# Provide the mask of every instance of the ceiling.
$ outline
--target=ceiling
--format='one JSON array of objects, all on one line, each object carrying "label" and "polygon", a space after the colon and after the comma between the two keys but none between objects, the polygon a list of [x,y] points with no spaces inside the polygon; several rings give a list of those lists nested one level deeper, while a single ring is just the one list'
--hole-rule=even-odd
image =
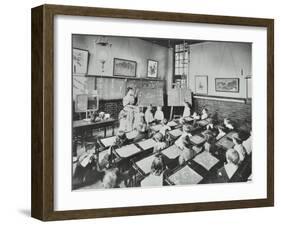
[{"label": "ceiling", "polygon": [[178,39],[171,39],[155,38],[139,38],[141,39],[158,45],[166,47],[171,47],[176,44],[183,43],[183,41],[185,41],[191,45],[194,44],[204,42],[203,40],[190,40],[186,39],[188,40]]}]

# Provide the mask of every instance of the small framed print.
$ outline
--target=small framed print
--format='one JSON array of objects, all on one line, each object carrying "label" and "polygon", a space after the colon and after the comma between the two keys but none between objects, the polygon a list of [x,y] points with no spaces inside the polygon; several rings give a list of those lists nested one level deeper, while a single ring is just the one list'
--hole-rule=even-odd
[{"label": "small framed print", "polygon": [[196,75],[198,76],[195,76],[195,93],[198,94],[202,94],[207,95],[208,93],[208,76],[204,75],[205,76],[200,75]]},{"label": "small framed print", "polygon": [[88,72],[89,53],[89,51],[81,49],[73,48],[73,55],[72,53],[73,61],[72,59],[73,65],[73,74],[82,75],[86,75]]},{"label": "small framed print", "polygon": [[158,61],[152,60],[148,60],[147,63],[147,77],[150,78],[157,78],[158,72]]},{"label": "small framed print", "polygon": [[[31,216],[44,221],[137,215],[257,207],[274,206],[274,21],[270,19],[204,15],[53,5],[43,5],[32,9],[32,188]],[[216,135],[205,128],[212,122],[220,126],[225,120],[228,133]],[[189,124],[193,136],[179,144],[176,140],[183,135],[185,124]],[[204,119],[200,120],[198,115],[192,115],[199,120],[194,124],[194,118],[176,119],[190,114],[191,105],[194,111],[201,112]],[[184,87],[173,90],[173,82],[177,79],[185,80]],[[185,105],[183,112],[176,112],[173,106]],[[235,78],[238,67],[246,76]],[[188,96],[188,104],[178,100]],[[168,118],[166,127],[160,123]],[[235,67],[228,62],[235,61]]]},{"label": "small framed print", "polygon": [[136,77],[137,63],[136,61],[122,59],[114,58],[114,62],[113,67],[114,65],[113,74],[115,76],[119,76],[132,77]]},{"label": "small framed print", "polygon": [[216,78],[215,81],[215,88],[216,92],[231,92],[238,93],[239,91],[239,78]]}]

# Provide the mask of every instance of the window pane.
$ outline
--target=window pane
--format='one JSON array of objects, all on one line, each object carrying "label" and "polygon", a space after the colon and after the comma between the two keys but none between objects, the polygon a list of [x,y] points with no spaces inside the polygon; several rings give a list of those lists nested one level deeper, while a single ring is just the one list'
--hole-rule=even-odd
[{"label": "window pane", "polygon": [[182,68],[179,68],[179,74],[182,74],[183,71]]},{"label": "window pane", "polygon": [[183,61],[184,57],[184,52],[181,52],[181,58]]},{"label": "window pane", "polygon": [[189,64],[188,63],[188,59],[189,55],[187,51],[188,51],[188,43],[183,43],[183,42],[180,44],[178,44],[174,46],[175,51],[174,56],[174,79],[182,79],[183,76],[186,81],[188,74],[188,68]]},{"label": "window pane", "polygon": [[182,51],[183,49],[183,45],[181,43],[180,46],[179,50]]}]

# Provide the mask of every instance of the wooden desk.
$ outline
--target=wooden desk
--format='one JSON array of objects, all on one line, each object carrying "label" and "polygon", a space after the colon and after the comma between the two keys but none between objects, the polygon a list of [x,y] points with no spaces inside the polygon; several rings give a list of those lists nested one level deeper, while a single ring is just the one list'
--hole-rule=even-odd
[{"label": "wooden desk", "polygon": [[205,142],[205,138],[201,136],[196,134],[196,135],[191,136],[190,139],[191,143],[195,145],[197,145],[201,144]]},{"label": "wooden desk", "polygon": [[151,155],[136,162],[135,163],[134,165],[136,170],[143,176],[145,177],[145,176],[149,174],[151,170],[151,166],[154,159],[155,159],[155,155],[153,155],[155,154]]},{"label": "wooden desk", "polygon": [[179,128],[174,130],[169,131],[169,134],[175,139],[176,139],[182,135],[183,131]]},{"label": "wooden desk", "polygon": [[234,134],[238,133],[234,131],[232,131],[230,132],[226,135],[225,136],[232,140]]},{"label": "wooden desk", "polygon": [[129,144],[131,145],[127,145],[120,148],[116,149],[113,151],[117,157],[124,158],[128,158],[132,157],[137,154],[141,152],[142,150],[138,148],[135,144]]},{"label": "wooden desk", "polygon": [[[110,136],[112,137],[108,137],[101,139],[100,140],[101,144],[105,147],[107,147],[115,145],[116,137],[117,136]],[[129,132],[128,133],[127,131],[126,136],[128,140],[132,140],[137,136],[138,132],[135,130]]]},{"label": "wooden desk", "polygon": [[105,147],[109,147],[115,145],[116,140],[116,136],[111,136],[113,137],[109,137],[101,139],[100,140],[101,144]]},{"label": "wooden desk", "polygon": [[145,151],[151,149],[156,145],[156,141],[155,141],[151,138],[137,143],[138,145],[139,146]]},{"label": "wooden desk", "polygon": [[136,138],[136,137],[138,134],[139,133],[135,130],[128,132],[126,134],[127,139],[131,140],[135,138]]},{"label": "wooden desk", "polygon": [[208,171],[216,165],[219,161],[218,159],[208,152],[207,151],[204,151],[193,158],[193,162],[194,161],[201,165],[202,166]]},{"label": "wooden desk", "polygon": [[160,130],[163,126],[160,124],[156,124],[158,125],[151,126],[151,129],[155,131],[156,132],[160,131]]},{"label": "wooden desk", "polygon": [[104,130],[104,137],[106,137],[106,127],[112,126],[113,130],[115,125],[115,124],[118,120],[113,119],[110,119],[101,121],[97,122],[93,122],[84,120],[81,120],[73,121],[73,130],[74,134],[76,134],[80,133],[84,134],[88,131],[90,131],[94,129],[103,128]]},{"label": "wooden desk", "polygon": [[170,175],[167,179],[170,184],[177,185],[184,185],[193,184],[197,184],[204,178],[196,172],[187,165],[184,166],[184,167],[177,169],[174,173]]},{"label": "wooden desk", "polygon": [[176,145],[173,145],[161,151],[161,153],[170,159],[175,159],[180,156],[180,155],[182,152],[183,151],[179,149]]},{"label": "wooden desk", "polygon": [[234,147],[234,144],[231,139],[226,136],[222,137],[219,141],[216,142],[216,146],[223,148],[225,150],[227,150]]}]

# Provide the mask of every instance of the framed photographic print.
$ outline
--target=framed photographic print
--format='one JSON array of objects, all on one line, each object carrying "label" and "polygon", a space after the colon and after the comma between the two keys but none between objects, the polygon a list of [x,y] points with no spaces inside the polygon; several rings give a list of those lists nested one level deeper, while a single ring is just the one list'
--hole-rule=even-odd
[{"label": "framed photographic print", "polygon": [[[274,202],[274,59],[274,20],[268,19],[188,14],[52,5],[43,5],[32,9],[32,195],[31,212],[33,217],[46,221],[53,220],[76,219],[226,209],[273,206]],[[196,112],[202,112],[203,119],[198,121],[196,127],[187,116],[184,122],[175,119],[177,115],[184,117],[190,110],[187,104],[183,112],[173,114],[172,107],[176,105],[173,94],[173,84],[178,78],[186,81],[178,91],[180,97],[182,90],[189,90],[190,103]],[[224,122],[228,132],[217,134],[211,133],[205,128],[213,121],[214,127]],[[186,125],[194,132],[188,140],[180,141]],[[253,79],[242,77],[237,80],[230,76],[237,72],[237,68]],[[170,131],[160,123],[168,115],[172,116],[167,121]],[[148,123],[150,130],[145,130]],[[216,142],[209,143],[213,138]]]},{"label": "framed photographic print", "polygon": [[152,78],[157,78],[158,70],[158,61],[152,60],[148,60],[147,63],[147,77]]},{"label": "framed photographic print", "polygon": [[114,62],[113,75],[116,76],[136,77],[136,74],[137,62],[129,60],[114,58]]},{"label": "framed photographic print", "polygon": [[89,51],[80,49],[74,48],[73,49],[73,73],[79,75],[86,75],[88,71]]},{"label": "framed photographic print", "polygon": [[215,81],[215,86],[216,92],[239,92],[239,78],[216,78]]},{"label": "framed photographic print", "polygon": [[198,94],[203,94],[207,95],[208,93],[208,76],[204,76],[198,75],[196,76],[195,77],[195,93]]}]

